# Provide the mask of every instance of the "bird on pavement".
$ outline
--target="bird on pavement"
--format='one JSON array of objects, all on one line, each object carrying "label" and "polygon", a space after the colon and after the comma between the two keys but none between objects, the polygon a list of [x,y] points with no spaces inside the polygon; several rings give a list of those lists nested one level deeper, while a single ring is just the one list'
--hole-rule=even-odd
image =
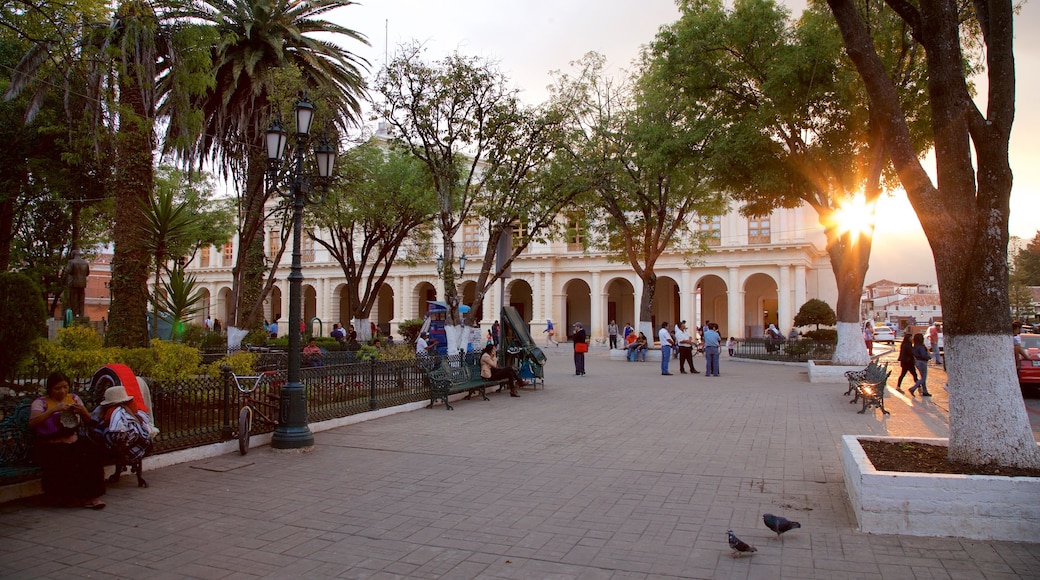
[{"label": "bird on pavement", "polygon": [[731,529],[727,531],[729,545],[733,551],[731,555],[735,557],[743,553],[750,553],[758,550],[754,547],[744,542],[734,535],[733,531]]},{"label": "bird on pavement", "polygon": [[800,528],[801,524],[798,522],[791,521],[781,516],[777,516],[766,512],[763,516],[763,521],[766,526],[777,534],[778,540],[782,534],[792,529]]}]

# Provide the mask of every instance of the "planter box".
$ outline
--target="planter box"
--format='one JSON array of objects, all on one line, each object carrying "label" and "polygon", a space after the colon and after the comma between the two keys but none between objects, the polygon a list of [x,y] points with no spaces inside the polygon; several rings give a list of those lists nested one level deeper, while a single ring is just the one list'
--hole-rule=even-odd
[{"label": "planter box", "polygon": [[870,533],[1033,542],[1040,542],[1040,478],[944,474],[907,473],[875,470],[858,440],[898,442],[907,441],[947,446],[948,439],[906,438],[846,435],[842,439],[842,462],[846,489],[861,531]]},{"label": "planter box", "polygon": [[862,370],[866,365],[857,366],[837,365],[825,360],[808,360],[808,365],[809,383],[821,383],[848,384],[848,380],[845,376],[845,372],[851,370]]}]

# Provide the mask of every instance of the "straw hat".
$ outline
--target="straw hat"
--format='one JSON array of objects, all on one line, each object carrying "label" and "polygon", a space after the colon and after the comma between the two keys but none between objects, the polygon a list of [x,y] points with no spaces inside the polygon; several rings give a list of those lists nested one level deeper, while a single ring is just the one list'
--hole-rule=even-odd
[{"label": "straw hat", "polygon": [[99,405],[103,407],[127,403],[133,401],[133,397],[127,395],[126,390],[123,385],[109,387],[104,394],[104,399]]}]

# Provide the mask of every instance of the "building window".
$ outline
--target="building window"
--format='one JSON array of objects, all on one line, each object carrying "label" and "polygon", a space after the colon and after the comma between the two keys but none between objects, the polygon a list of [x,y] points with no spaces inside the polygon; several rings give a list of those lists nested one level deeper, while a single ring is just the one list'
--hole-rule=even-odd
[{"label": "building window", "polygon": [[269,233],[269,256],[273,261],[281,249],[280,230],[271,230]]},{"label": "building window", "polygon": [[315,253],[313,231],[307,231],[303,233],[301,244],[301,258],[303,262],[313,262],[315,259]]},{"label": "building window", "polygon": [[753,244],[771,243],[771,229],[769,216],[749,217],[748,226],[748,243]]},{"label": "building window", "polygon": [[583,240],[584,240],[583,222],[580,216],[570,216],[568,220],[566,236],[567,236],[567,251],[582,251],[584,248]]},{"label": "building window", "polygon": [[200,267],[210,267],[210,245],[206,245],[201,247],[200,254]]},{"label": "building window", "polygon": [[721,216],[699,216],[697,220],[697,226],[703,240],[710,246],[721,246]]},{"label": "building window", "polygon": [[483,253],[480,241],[480,229],[477,224],[465,223],[462,227],[462,251],[468,256],[480,255]]},{"label": "building window", "polygon": [[229,242],[225,243],[223,247],[223,266],[229,266],[233,265],[234,259],[234,248],[233,244],[230,240]]},{"label": "building window", "polygon": [[[514,223],[512,229],[512,246],[514,249],[523,245],[527,240],[527,222],[519,221],[521,222]],[[523,252],[527,252],[527,248],[525,248]]]}]

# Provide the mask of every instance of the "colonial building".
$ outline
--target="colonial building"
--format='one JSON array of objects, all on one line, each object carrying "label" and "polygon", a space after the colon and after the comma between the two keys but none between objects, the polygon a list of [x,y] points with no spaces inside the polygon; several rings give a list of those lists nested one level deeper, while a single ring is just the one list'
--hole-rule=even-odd
[{"label": "colonial building", "polygon": [[[580,230],[568,229],[570,238],[529,247],[512,265],[512,276],[488,292],[477,314],[484,329],[493,323],[503,303],[516,307],[536,337],[541,337],[549,319],[559,330],[581,321],[593,339],[604,341],[608,322],[615,319],[619,325],[684,320],[697,325],[709,320],[718,323],[723,336],[758,337],[770,322],[788,330],[799,307],[812,297],[836,304],[837,289],[825,249],[825,238],[814,210],[806,206],[793,209],[780,209],[765,217],[747,218],[735,212],[711,219],[693,220],[689,226],[711,234],[711,252],[691,259],[678,253],[665,254],[656,264],[657,286],[656,298],[649,321],[638,320],[642,283],[627,264],[609,261],[604,253],[583,250]],[[404,320],[424,317],[430,301],[445,296],[435,261],[413,267],[395,266],[378,293],[378,302],[369,319],[383,331],[397,334],[397,325]],[[321,246],[303,237],[303,317],[313,332],[328,335],[334,322],[347,323],[344,277],[339,266]],[[197,315],[199,323],[208,315],[226,322],[237,239],[220,246],[203,248],[187,266],[205,290],[205,309]],[[287,333],[289,254],[287,250],[278,264],[278,281],[264,306],[266,320],[280,320],[279,332]],[[486,225],[472,224],[461,228],[455,247],[471,257],[483,256]],[[457,279],[463,304],[471,304],[476,291],[473,268],[478,261],[471,258],[464,275]],[[281,237],[274,222],[265,231],[269,259],[277,254]]]}]

